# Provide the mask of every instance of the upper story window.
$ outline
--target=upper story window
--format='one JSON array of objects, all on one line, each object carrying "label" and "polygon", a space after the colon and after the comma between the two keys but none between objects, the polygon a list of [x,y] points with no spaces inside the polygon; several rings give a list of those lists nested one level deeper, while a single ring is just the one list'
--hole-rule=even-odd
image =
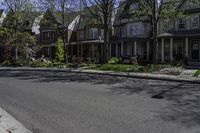
[{"label": "upper story window", "polygon": [[54,42],[55,38],[55,33],[52,31],[47,31],[43,32],[43,40],[53,40]]},{"label": "upper story window", "polygon": [[139,3],[134,3],[130,5],[130,10],[133,11],[140,9],[139,8]]},{"label": "upper story window", "polygon": [[48,40],[49,36],[49,32],[43,32],[43,40]]},{"label": "upper story window", "polygon": [[182,18],[178,19],[178,29],[186,29],[186,20]]},{"label": "upper story window", "polygon": [[79,33],[79,37],[80,39],[84,39],[84,31],[80,31]]},{"label": "upper story window", "polygon": [[121,28],[121,35],[122,37],[126,37],[127,29],[127,27],[125,26]]},{"label": "upper story window", "polygon": [[167,31],[171,29],[171,24],[170,20],[166,20],[162,23],[163,25],[163,31]]},{"label": "upper story window", "polygon": [[137,34],[138,26],[137,24],[129,24],[128,27],[128,35],[131,36],[136,35]]},{"label": "upper story window", "polygon": [[199,26],[199,16],[192,16],[191,19],[191,28],[198,28]]},{"label": "upper story window", "polygon": [[91,28],[89,31],[89,38],[96,39],[94,38],[98,38],[98,29],[96,28]]}]

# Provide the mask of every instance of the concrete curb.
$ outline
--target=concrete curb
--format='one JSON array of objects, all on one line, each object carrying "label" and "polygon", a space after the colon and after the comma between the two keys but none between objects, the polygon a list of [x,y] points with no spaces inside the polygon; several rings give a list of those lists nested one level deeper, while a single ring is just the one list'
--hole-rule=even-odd
[{"label": "concrete curb", "polygon": [[33,68],[25,67],[9,68],[5,67],[1,68],[0,66],[0,71],[42,71],[59,72],[66,72],[75,73],[92,74],[104,75],[115,76],[123,77],[134,78],[148,79],[157,80],[164,80],[169,81],[182,82],[186,82],[200,84],[200,79],[198,78],[193,77],[189,78],[183,78],[178,76],[166,75],[157,74],[143,73],[137,73],[119,72],[108,71],[90,70],[75,69],[65,68]]},{"label": "concrete curb", "polygon": [[4,110],[1,107],[0,110],[0,133],[32,133],[32,132],[25,128],[20,122],[16,120]]}]

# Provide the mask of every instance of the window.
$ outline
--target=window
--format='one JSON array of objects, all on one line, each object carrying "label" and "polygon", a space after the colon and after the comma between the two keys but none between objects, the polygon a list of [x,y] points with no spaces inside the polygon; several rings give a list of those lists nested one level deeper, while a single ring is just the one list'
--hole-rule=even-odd
[{"label": "window", "polygon": [[89,31],[89,38],[94,39],[98,38],[98,29],[96,28],[91,28]]},{"label": "window", "polygon": [[138,10],[139,6],[139,4],[138,3],[134,3],[130,5],[130,10],[133,11]]},{"label": "window", "polygon": [[84,39],[84,31],[80,31],[79,33],[79,37],[80,39]]},{"label": "window", "polygon": [[199,16],[194,16],[192,17],[191,18],[191,27],[194,28],[198,28],[199,26]]},{"label": "window", "polygon": [[170,20],[165,20],[163,23],[163,31],[165,31],[165,32],[169,30],[170,30],[171,26],[171,24]]},{"label": "window", "polygon": [[134,24],[128,24],[128,36],[130,36],[139,35],[142,30],[144,30],[144,28],[141,24],[137,23],[132,23]]},{"label": "window", "polygon": [[178,19],[178,29],[185,29],[186,27],[186,21],[185,20],[181,18],[182,19]]},{"label": "window", "polygon": [[126,37],[126,33],[127,31],[126,26],[125,26],[121,28],[121,35],[122,37]]},{"label": "window", "polygon": [[50,39],[55,40],[55,33],[54,32],[46,31],[47,32],[43,32],[43,40],[47,40]]}]

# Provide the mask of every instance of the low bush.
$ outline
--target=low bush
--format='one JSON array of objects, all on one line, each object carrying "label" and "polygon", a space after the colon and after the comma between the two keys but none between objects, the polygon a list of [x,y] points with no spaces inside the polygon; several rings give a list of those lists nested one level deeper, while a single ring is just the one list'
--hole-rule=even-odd
[{"label": "low bush", "polygon": [[100,70],[109,71],[124,72],[138,72],[142,71],[143,67],[141,66],[136,65],[132,65],[118,64],[104,64],[102,65],[98,65],[93,69]]},{"label": "low bush", "polygon": [[197,70],[194,75],[196,77],[198,77],[200,74],[200,70]]},{"label": "low bush", "polygon": [[11,66],[16,67],[20,66],[24,66],[27,65],[26,61],[25,61],[21,59],[16,59],[18,60],[13,59],[11,60],[6,60],[1,63],[1,66],[7,66],[5,67]]},{"label": "low bush", "polygon": [[38,61],[31,61],[29,65],[29,66],[34,67],[51,67],[52,65],[52,64],[48,62]]},{"label": "low bush", "polygon": [[121,61],[116,57],[112,57],[108,62],[108,64],[117,64]]}]

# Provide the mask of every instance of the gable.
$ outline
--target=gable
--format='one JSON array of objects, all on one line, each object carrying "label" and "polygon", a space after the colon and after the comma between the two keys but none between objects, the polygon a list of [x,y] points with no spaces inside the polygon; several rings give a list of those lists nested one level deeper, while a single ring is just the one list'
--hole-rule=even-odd
[{"label": "gable", "polygon": [[[190,2],[192,1],[186,0],[182,6],[179,8],[182,10],[187,10],[200,8],[200,2],[196,1]],[[181,4],[181,3],[180,2],[180,4]]]}]

